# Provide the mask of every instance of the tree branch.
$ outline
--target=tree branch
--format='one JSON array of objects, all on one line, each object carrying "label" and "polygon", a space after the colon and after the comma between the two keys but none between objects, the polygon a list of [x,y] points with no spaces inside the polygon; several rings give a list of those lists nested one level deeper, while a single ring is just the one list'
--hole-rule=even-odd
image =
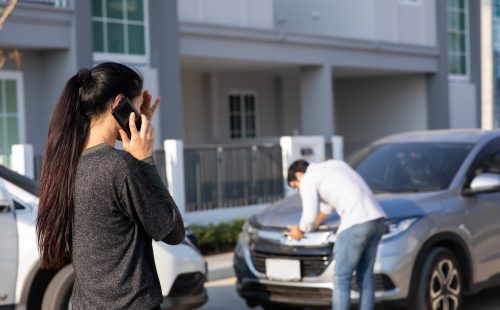
[{"label": "tree branch", "polygon": [[12,13],[17,3],[17,0],[11,0],[11,1],[7,6],[4,11],[1,17],[0,18],[0,30],[2,29],[4,24],[7,19]]}]

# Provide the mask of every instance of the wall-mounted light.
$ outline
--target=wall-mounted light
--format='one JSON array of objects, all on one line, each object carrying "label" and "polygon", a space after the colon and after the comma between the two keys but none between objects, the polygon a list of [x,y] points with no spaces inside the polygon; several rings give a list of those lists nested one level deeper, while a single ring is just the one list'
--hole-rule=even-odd
[{"label": "wall-mounted light", "polygon": [[314,155],[314,151],[313,148],[309,147],[304,147],[300,149],[301,156],[312,156]]}]

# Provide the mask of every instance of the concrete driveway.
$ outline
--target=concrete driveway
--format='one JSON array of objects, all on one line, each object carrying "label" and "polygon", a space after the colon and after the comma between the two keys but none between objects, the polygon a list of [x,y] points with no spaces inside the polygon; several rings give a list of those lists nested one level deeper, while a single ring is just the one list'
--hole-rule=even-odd
[{"label": "concrete driveway", "polygon": [[[218,280],[208,282],[206,285],[209,297],[209,302],[201,309],[206,310],[232,310],[236,309],[240,310],[248,309],[261,310],[262,308],[248,308],[243,300],[237,294],[235,288],[236,279],[233,277],[229,278]],[[463,310],[489,310],[500,309],[500,287],[489,289],[476,295],[465,297]],[[383,308],[379,308],[378,306],[377,310],[386,310]]]}]

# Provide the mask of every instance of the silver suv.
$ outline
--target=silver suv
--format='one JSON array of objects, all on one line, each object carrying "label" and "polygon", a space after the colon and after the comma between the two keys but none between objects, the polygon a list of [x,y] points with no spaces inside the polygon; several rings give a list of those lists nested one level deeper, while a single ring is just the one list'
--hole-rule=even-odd
[{"label": "silver suv", "polygon": [[[476,292],[486,287],[500,285],[500,131],[462,130],[443,130],[410,133],[393,136],[374,142],[353,156],[349,162],[366,181],[374,192],[389,217],[386,223],[386,232],[379,247],[374,273],[377,301],[407,308],[426,309],[457,309],[461,307],[463,294]],[[235,250],[234,264],[238,293],[251,306],[261,305],[265,309],[296,306],[331,306],[333,267],[335,260],[332,254],[339,220],[337,215],[330,216],[317,231],[307,234],[303,240],[295,241],[283,235],[287,224],[298,224],[301,213],[301,201],[299,195],[292,195],[272,205],[247,221]],[[351,295],[355,301],[359,297],[357,287],[353,282]]]}]

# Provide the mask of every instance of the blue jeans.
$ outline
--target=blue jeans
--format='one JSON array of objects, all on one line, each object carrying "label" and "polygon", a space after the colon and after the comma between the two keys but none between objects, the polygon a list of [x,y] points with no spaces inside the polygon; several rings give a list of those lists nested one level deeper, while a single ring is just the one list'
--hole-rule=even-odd
[{"label": "blue jeans", "polygon": [[373,309],[375,301],[374,295],[373,276],[373,271],[378,245],[385,230],[384,223],[384,218],[356,225],[355,225],[341,232],[337,237],[333,252],[335,261],[333,297],[332,304],[334,310],[346,310],[350,309],[350,299],[351,283],[354,271],[356,271],[356,278],[360,294],[359,309],[364,310]]}]

